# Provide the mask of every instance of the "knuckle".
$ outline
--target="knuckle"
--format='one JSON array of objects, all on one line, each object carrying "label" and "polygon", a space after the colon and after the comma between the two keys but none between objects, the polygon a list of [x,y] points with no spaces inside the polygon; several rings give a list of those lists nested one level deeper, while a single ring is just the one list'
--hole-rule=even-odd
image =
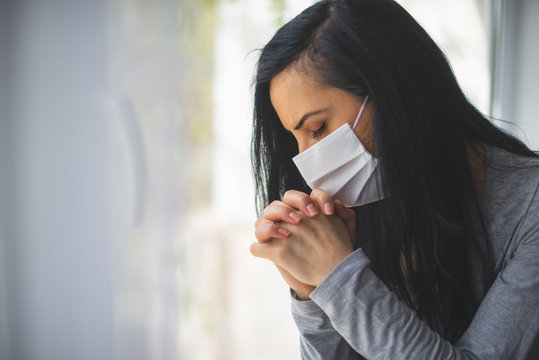
[{"label": "knuckle", "polygon": [[286,207],[278,206],[280,207],[273,207],[269,209],[264,211],[263,215],[266,222],[266,223],[270,222],[274,222],[283,220],[287,215],[288,212]]},{"label": "knuckle", "polygon": [[318,189],[314,189],[311,193],[310,196],[312,199],[317,200],[321,199],[322,197],[320,191]]},{"label": "knuckle", "polygon": [[283,198],[283,202],[287,203],[288,199],[289,201],[291,196],[293,197],[293,190],[288,190],[284,193]]},{"label": "knuckle", "polygon": [[254,233],[254,234],[258,241],[259,240],[265,240],[271,237],[269,235],[271,227],[274,224],[269,224],[269,226],[265,225],[267,226],[262,225],[255,228]]},{"label": "knuckle", "polygon": [[308,194],[295,190],[288,190],[285,194],[283,198],[284,203],[288,208],[292,208],[304,211],[304,209],[314,201],[311,198]]},{"label": "knuckle", "polygon": [[254,235],[256,238],[260,238],[259,237],[261,233],[261,228],[259,227],[255,227],[254,231]]},{"label": "knuckle", "polygon": [[331,198],[327,192],[322,189],[318,188],[315,188],[311,193],[311,197],[314,197],[318,199],[326,199]]},{"label": "knuckle", "polygon": [[[268,219],[269,218],[275,217],[276,215],[281,213],[283,208],[287,208],[288,206],[282,202],[278,200],[274,201],[263,210],[263,216]],[[274,220],[272,219],[271,219],[269,220]]]},{"label": "knuckle", "polygon": [[272,221],[267,219],[268,218],[262,217],[256,220],[254,228],[260,228],[269,223],[272,223]]},{"label": "knuckle", "polygon": [[287,203],[287,200],[290,200],[307,195],[302,192],[295,190],[288,190],[284,193],[283,198],[283,202]]}]

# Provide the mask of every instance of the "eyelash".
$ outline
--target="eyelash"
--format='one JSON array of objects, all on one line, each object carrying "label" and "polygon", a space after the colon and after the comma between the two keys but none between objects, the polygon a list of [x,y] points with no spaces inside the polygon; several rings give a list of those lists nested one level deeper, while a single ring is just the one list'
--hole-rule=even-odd
[{"label": "eyelash", "polygon": [[314,139],[320,138],[323,133],[326,127],[326,123],[323,123],[317,130],[313,131],[312,135]]}]

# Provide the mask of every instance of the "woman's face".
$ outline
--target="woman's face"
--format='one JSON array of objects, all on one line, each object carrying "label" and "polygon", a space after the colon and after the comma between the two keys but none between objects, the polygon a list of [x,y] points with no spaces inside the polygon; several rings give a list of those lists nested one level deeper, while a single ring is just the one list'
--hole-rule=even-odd
[{"label": "woman's face", "polygon": [[[341,89],[325,86],[318,83],[310,76],[300,71],[290,68],[283,71],[273,78],[270,84],[270,99],[284,127],[293,134],[297,142],[300,153],[307,149],[344,124],[349,123],[352,127],[364,100]],[[372,154],[372,127],[371,108],[368,102],[354,131],[358,138],[367,150]]]}]

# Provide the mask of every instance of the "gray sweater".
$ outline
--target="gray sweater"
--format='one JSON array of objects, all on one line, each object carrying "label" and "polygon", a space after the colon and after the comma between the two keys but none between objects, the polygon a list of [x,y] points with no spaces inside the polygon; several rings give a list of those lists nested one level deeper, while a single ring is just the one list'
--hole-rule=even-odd
[{"label": "gray sweater", "polygon": [[455,346],[431,329],[380,280],[371,269],[370,262],[363,248],[358,248],[337,266],[310,295],[311,300],[303,301],[296,299],[292,290],[292,314],[300,333],[301,354],[303,359],[487,359],[539,359],[539,160],[517,156],[492,147],[486,147],[487,166],[485,183],[481,204],[481,210],[492,245],[496,277],[485,296],[480,295],[483,284],[477,275],[473,274],[477,290],[473,296],[478,296],[481,303],[469,327]]}]

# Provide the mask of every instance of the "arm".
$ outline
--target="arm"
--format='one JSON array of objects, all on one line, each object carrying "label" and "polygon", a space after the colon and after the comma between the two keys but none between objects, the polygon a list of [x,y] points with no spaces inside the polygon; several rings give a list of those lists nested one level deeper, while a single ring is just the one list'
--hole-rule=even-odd
[{"label": "arm", "polygon": [[291,305],[292,315],[300,333],[300,349],[302,359],[317,360],[339,359],[354,360],[362,360],[364,358],[351,348],[341,335],[335,330],[328,317],[320,307],[315,304],[312,300],[304,301],[297,299],[293,290],[291,290]]},{"label": "arm", "polygon": [[432,330],[416,316],[414,312],[398,299],[368,267],[369,261],[361,249],[356,250],[341,262],[320,284],[310,295],[313,300],[329,318],[333,326],[355,350],[369,359],[528,359],[539,358],[539,219],[539,200],[531,205],[527,217],[521,223],[515,238],[518,243],[513,253],[484,298],[469,327],[455,347]]},{"label": "arm", "polygon": [[511,239],[514,244],[512,253],[505,258],[505,265],[484,298],[469,327],[455,347],[428,327],[379,280],[369,267],[369,260],[360,248],[343,257],[328,271],[328,260],[333,264],[335,252],[343,245],[342,238],[347,235],[335,227],[334,218],[324,215],[285,228],[293,232],[289,237],[268,244],[252,247],[253,255],[266,258],[283,267],[299,280],[316,287],[310,294],[310,298],[327,316],[333,327],[353,349],[368,359],[406,358],[421,359],[535,359],[539,354],[539,265],[539,196],[536,191],[527,212],[519,222]]}]

